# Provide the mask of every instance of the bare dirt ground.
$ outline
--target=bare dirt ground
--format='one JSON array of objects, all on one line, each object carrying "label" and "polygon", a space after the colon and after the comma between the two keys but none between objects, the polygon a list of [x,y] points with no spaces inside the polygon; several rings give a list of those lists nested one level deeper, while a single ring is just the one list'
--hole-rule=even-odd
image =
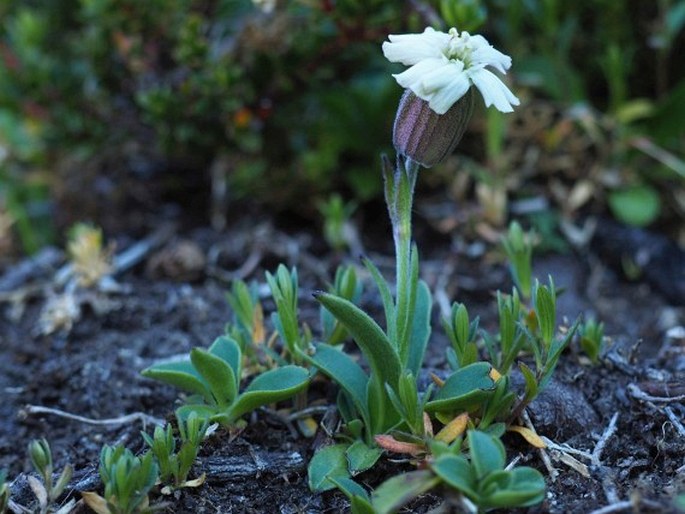
[{"label": "bare dirt ground", "polygon": [[[161,246],[115,279],[120,287],[114,292],[98,292],[82,298],[80,319],[47,335],[40,317],[47,300],[60,292],[53,279],[65,256],[55,251],[8,266],[0,277],[0,391],[0,469],[8,468],[14,501],[29,506],[34,502],[25,478],[32,471],[25,447],[32,439],[46,436],[53,450],[56,470],[70,462],[76,470],[65,497],[79,497],[79,491],[101,489],[96,466],[102,444],[123,443],[136,452],[144,449],[140,430],[152,431],[151,419],[172,419],[178,391],[142,377],[139,371],[158,360],[188,352],[193,346],[208,346],[232,316],[225,298],[229,277],[264,282],[264,270],[273,271],[279,261],[298,266],[301,278],[300,305],[302,316],[315,330],[319,313],[310,292],[322,288],[343,256],[330,254],[312,231],[282,231],[267,221],[255,229],[256,223],[233,224],[221,235],[204,228],[172,234]],[[604,322],[612,343],[599,365],[590,367],[574,346],[563,355],[553,382],[528,411],[538,433],[555,443],[542,454],[514,435],[505,436],[508,457],[542,470],[549,486],[545,502],[527,512],[586,513],[613,503],[615,512],[676,512],[672,498],[685,490],[685,311],[681,297],[669,295],[668,280],[661,284],[645,274],[636,282],[627,282],[620,274],[622,258],[603,241],[576,252],[536,257],[536,275],[544,279],[549,272],[563,289],[558,316],[572,320],[579,314],[594,314]],[[345,512],[348,502],[340,493],[312,494],[307,487],[306,465],[323,436],[307,439],[271,411],[262,409],[250,415],[248,427],[238,435],[219,430],[206,442],[191,476],[207,473],[207,483],[196,489],[184,489],[169,497],[153,494],[152,502],[167,502],[165,512],[189,513],[268,512],[295,513]],[[422,272],[438,298],[434,327],[439,326],[441,301],[459,299],[490,328],[497,323],[492,291],[511,287],[506,269],[489,257],[489,248],[437,233],[419,223],[417,239],[424,249]],[[446,338],[435,328],[428,353],[426,371],[445,369]],[[411,464],[384,460],[379,466],[358,478],[370,488]],[[451,511],[449,500],[438,491],[417,500],[405,512]],[[388,248],[374,246],[372,235],[361,238],[369,255],[390,275]],[[199,265],[183,263],[180,240],[198,250],[204,260]],[[318,401],[335,399],[331,386],[319,381],[310,392]],[[369,285],[361,301],[367,308],[377,308],[379,300]],[[61,414],[36,410],[36,405],[88,419],[70,419]],[[136,413],[145,415],[123,423],[105,421]],[[682,278],[682,264],[670,283],[676,289]],[[134,242],[122,238],[117,250],[124,250]]]}]

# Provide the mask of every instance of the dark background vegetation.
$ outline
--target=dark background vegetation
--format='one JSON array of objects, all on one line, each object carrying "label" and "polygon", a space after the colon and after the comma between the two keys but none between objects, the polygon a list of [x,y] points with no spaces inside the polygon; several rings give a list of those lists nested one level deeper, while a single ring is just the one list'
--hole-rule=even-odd
[{"label": "dark background vegetation", "polygon": [[32,252],[44,245],[61,241],[67,227],[77,221],[91,221],[111,232],[145,233],[162,217],[192,224],[214,223],[219,229],[234,212],[262,209],[307,223],[320,223],[319,205],[335,192],[363,207],[378,206],[381,187],[378,154],[392,151],[389,144],[393,115],[401,91],[389,74],[401,69],[385,61],[379,47],[389,33],[418,32],[428,25],[478,31],[514,59],[509,83],[523,103],[513,117],[478,109],[457,157],[423,175],[422,188],[446,192],[451,200],[476,200],[476,215],[498,229],[512,210],[553,235],[560,220],[577,222],[587,214],[608,213],[632,225],[651,225],[683,243],[685,239],[685,163],[682,150],[685,131],[685,72],[682,62],[685,3],[681,0],[638,1],[486,0],[481,1],[285,0],[256,4],[248,0],[63,0],[55,1],[7,0],[0,5],[0,239],[4,256]]}]

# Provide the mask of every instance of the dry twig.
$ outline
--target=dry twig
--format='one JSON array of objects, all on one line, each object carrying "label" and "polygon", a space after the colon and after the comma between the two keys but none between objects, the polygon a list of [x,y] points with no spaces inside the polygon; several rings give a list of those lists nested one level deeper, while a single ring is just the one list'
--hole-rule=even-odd
[{"label": "dry twig", "polygon": [[83,423],[92,425],[103,426],[119,425],[141,420],[145,426],[146,423],[163,426],[167,423],[163,420],[141,412],[134,413],[114,418],[98,419],[89,418],[74,414],[58,409],[35,405],[26,405],[22,411],[25,416],[37,414],[49,414],[69,419]]}]

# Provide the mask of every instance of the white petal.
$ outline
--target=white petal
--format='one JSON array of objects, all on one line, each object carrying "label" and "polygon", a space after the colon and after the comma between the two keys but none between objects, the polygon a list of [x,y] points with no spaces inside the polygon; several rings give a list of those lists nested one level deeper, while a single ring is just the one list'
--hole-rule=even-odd
[{"label": "white petal", "polygon": [[468,84],[468,78],[464,73],[464,64],[460,61],[446,61],[443,66],[437,67],[427,72],[421,81],[421,87],[426,94],[432,94],[438,90],[448,85],[453,81],[464,81]]},{"label": "white petal", "polygon": [[460,73],[452,80],[446,83],[440,88],[435,91],[428,100],[430,106],[436,113],[441,115],[446,113],[457,101],[463,97],[470,87],[470,84],[465,74]]},{"label": "white petal", "polygon": [[418,96],[417,90],[426,75],[432,72],[449,66],[449,61],[443,56],[440,58],[432,58],[422,60],[401,73],[393,75],[398,83],[401,87],[412,89]]},{"label": "white petal", "polygon": [[513,112],[513,105],[519,105],[520,101],[518,99],[496,75],[485,69],[474,70],[470,68],[467,73],[475,86],[478,88],[484,100],[486,106],[493,105],[502,112]]},{"label": "white petal", "polygon": [[450,35],[430,29],[426,29],[422,34],[389,35],[389,42],[384,42],[382,46],[383,52],[386,58],[392,62],[399,62],[408,66],[416,64],[423,59],[436,58],[442,55],[442,51],[449,42]]},{"label": "white petal", "polygon": [[472,48],[472,63],[474,67],[480,65],[493,67],[504,74],[511,66],[511,58],[497,50],[487,42],[485,38],[479,35],[475,35],[470,37],[469,41]]}]

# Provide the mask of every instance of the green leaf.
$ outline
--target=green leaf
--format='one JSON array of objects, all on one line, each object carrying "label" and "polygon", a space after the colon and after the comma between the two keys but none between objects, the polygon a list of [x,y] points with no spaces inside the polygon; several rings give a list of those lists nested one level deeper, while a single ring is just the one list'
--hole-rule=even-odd
[{"label": "green leaf", "polygon": [[[409,266],[410,276],[407,285],[406,295],[396,293],[398,323],[397,324],[398,347],[401,362],[406,370],[410,359],[410,355],[415,318],[417,313],[416,309],[419,267],[418,250],[415,243],[410,247]],[[421,359],[425,348],[425,342],[422,348],[418,347]],[[431,301],[429,292],[428,297],[429,307]],[[430,330],[430,324],[427,329]],[[418,336],[421,337],[420,331]]]},{"label": "green leaf", "polygon": [[609,194],[608,202],[612,212],[617,219],[622,222],[631,225],[639,227],[643,227],[653,222],[659,216],[661,208],[661,201],[658,192],[651,186],[645,184],[613,191]]},{"label": "green leaf", "polygon": [[568,344],[577,330],[580,323],[580,317],[578,317],[572,326],[567,332],[563,339],[559,340],[555,340],[551,347],[545,363],[539,385],[539,389],[544,388],[550,379],[559,359],[561,354]]},{"label": "green leaf", "polygon": [[367,491],[359,484],[350,478],[346,477],[338,477],[328,476],[328,480],[332,483],[351,500],[356,497],[358,497],[365,500],[370,507],[369,497]]},{"label": "green leaf", "polygon": [[504,447],[500,440],[490,435],[480,431],[474,430],[470,430],[467,435],[469,446],[471,462],[476,473],[476,477],[481,480],[490,475],[488,474],[504,469],[506,458]]},{"label": "green leaf", "polygon": [[202,395],[207,401],[211,401],[211,393],[208,385],[189,360],[183,360],[157,364],[142,371],[141,374],[146,377],[155,379],[183,390],[189,392]]},{"label": "green leaf", "polygon": [[347,466],[346,450],[348,446],[344,444],[334,444],[320,449],[315,453],[310,462],[308,468],[308,479],[310,490],[314,492],[321,492],[336,488],[336,484],[328,478],[332,478],[336,480],[343,479],[349,479],[350,475]]},{"label": "green leaf", "polygon": [[226,413],[229,423],[247,413],[261,406],[287,399],[293,396],[307,387],[309,380],[309,374],[306,369],[298,366],[290,365],[268,371],[256,377],[236,400]]},{"label": "green leaf", "polygon": [[429,470],[417,470],[392,477],[381,484],[372,494],[372,504],[374,509],[377,514],[389,514],[395,512],[402,506],[414,498],[436,486],[440,480]]},{"label": "green leaf", "polygon": [[367,399],[367,387],[369,379],[360,366],[344,352],[324,343],[315,344],[316,351],[312,356],[302,352],[301,354],[306,360],[335,382],[348,394],[359,414],[368,422],[369,418]]},{"label": "green leaf", "polygon": [[475,476],[475,471],[463,455],[444,454],[439,457],[430,465],[435,474],[450,486],[460,491],[473,500],[478,498],[476,477]]},{"label": "green leaf", "polygon": [[502,471],[491,474],[482,485],[484,490],[497,483],[505,486],[497,488],[493,492],[482,499],[484,506],[495,508],[501,508],[524,507],[534,505],[544,500],[545,490],[545,482],[541,473],[531,467],[519,467],[509,471]]},{"label": "green leaf", "polygon": [[427,284],[422,279],[418,284],[415,306],[413,311],[414,315],[410,340],[408,357],[405,368],[410,370],[415,377],[417,377],[424,358],[425,351],[431,332],[431,318],[432,298]]},{"label": "green leaf", "polygon": [[353,443],[346,451],[346,456],[349,470],[351,475],[354,476],[369,469],[374,466],[382,454],[382,450],[377,447],[370,447],[363,442],[358,440]]},{"label": "green leaf", "polygon": [[351,514],[376,514],[376,513],[369,499],[359,496],[355,496],[351,498]]},{"label": "green leaf", "polygon": [[399,358],[394,348],[381,328],[363,311],[347,300],[327,293],[320,293],[316,297],[348,330],[364,354],[373,372],[381,382],[387,382],[395,389],[401,372],[401,366]]},{"label": "green leaf", "polygon": [[241,366],[242,354],[239,344],[232,338],[228,336],[219,336],[208,349],[209,353],[215,355],[228,363],[232,369],[236,378],[237,383],[239,383],[241,376]]},{"label": "green leaf", "polygon": [[212,405],[202,404],[186,404],[176,409],[175,413],[179,420],[187,420],[192,413],[195,413],[201,420],[208,420],[217,415],[221,410],[217,407]]},{"label": "green leaf", "polygon": [[231,404],[234,400],[237,394],[238,385],[233,370],[228,363],[219,357],[211,354],[207,351],[199,348],[192,348],[190,355],[191,361],[193,365],[202,376],[208,384],[212,393],[214,399],[220,407],[225,407]]},{"label": "green leaf", "polygon": [[537,396],[538,392],[538,384],[535,375],[531,369],[523,362],[519,362],[518,365],[521,372],[524,378],[525,384],[525,397],[529,400],[531,400]]},{"label": "green leaf", "polygon": [[468,311],[465,305],[461,304],[453,306],[453,314],[454,334],[455,340],[461,348],[463,346],[469,341],[470,331],[470,324]]},{"label": "green leaf", "polygon": [[554,288],[550,278],[550,287],[543,285],[536,284],[535,293],[535,309],[540,329],[542,339],[547,349],[549,349],[553,339],[556,326],[556,302]]},{"label": "green leaf", "polygon": [[390,341],[394,341],[396,338],[393,334],[396,322],[396,317],[394,301],[387,283],[374,263],[367,258],[363,258],[363,262],[370,273],[379,291],[385,311],[386,325],[386,329],[388,333],[388,337]]},{"label": "green leaf", "polygon": [[426,412],[463,410],[467,411],[472,410],[482,404],[497,386],[489,374],[493,366],[485,362],[478,362],[464,367],[454,372],[426,405]]}]

